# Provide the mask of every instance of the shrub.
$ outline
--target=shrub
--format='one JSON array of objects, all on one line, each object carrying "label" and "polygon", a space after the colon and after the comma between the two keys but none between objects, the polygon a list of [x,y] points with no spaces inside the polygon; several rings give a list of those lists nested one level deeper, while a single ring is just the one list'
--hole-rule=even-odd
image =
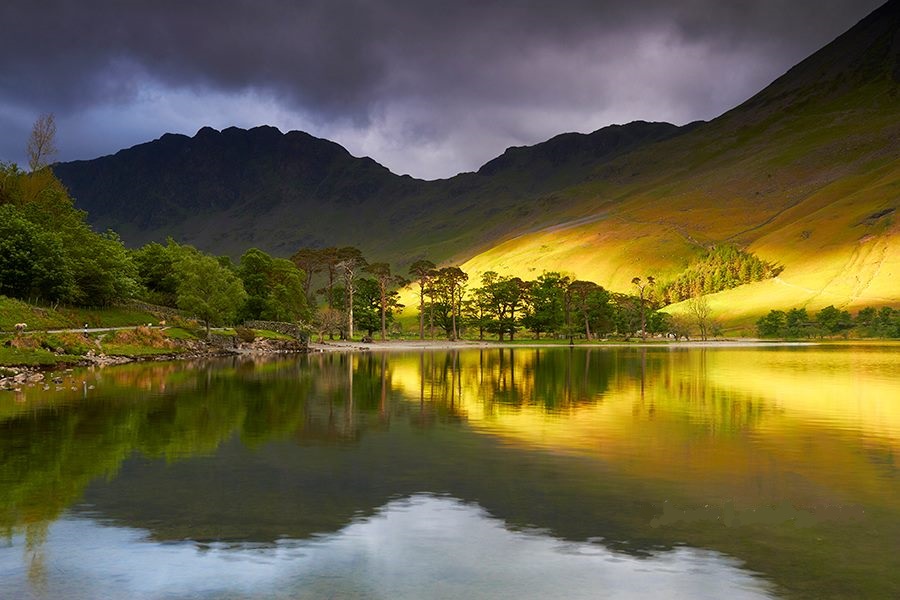
[{"label": "shrub", "polygon": [[236,335],[239,341],[245,343],[249,343],[253,342],[256,338],[256,334],[252,329],[244,327],[238,326],[235,330]]},{"label": "shrub", "polygon": [[156,348],[170,348],[178,346],[166,337],[161,330],[144,326],[140,326],[133,329],[129,329],[117,331],[108,342],[114,345],[138,345]]}]

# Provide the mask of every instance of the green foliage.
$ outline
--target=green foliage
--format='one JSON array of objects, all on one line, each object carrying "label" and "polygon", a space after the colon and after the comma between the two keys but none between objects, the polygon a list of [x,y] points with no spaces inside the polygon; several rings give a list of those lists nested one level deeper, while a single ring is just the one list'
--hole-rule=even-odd
[{"label": "green foliage", "polygon": [[853,320],[849,312],[845,310],[840,310],[831,305],[820,310],[816,316],[816,321],[821,329],[827,334],[834,335],[846,332],[853,327]]},{"label": "green foliage", "polygon": [[175,264],[179,257],[180,247],[170,238],[166,246],[152,242],[132,252],[132,257],[137,269],[139,282],[143,288],[139,294],[146,301],[155,304],[166,306],[175,306],[177,298],[178,275],[175,269]]},{"label": "green foliage", "polygon": [[641,326],[641,299],[637,297],[630,295],[618,293],[611,294],[611,300],[614,306],[613,317],[613,321],[616,332],[628,339],[635,333],[640,332]]},{"label": "green foliage", "polygon": [[240,317],[245,320],[252,320],[256,319],[291,322],[308,319],[308,309],[305,286],[305,274],[289,260],[272,257],[259,249],[251,248],[242,257],[237,271],[247,293],[247,298],[240,311]]},{"label": "green foliage", "polygon": [[[354,318],[356,327],[361,331],[366,331],[371,338],[380,328],[380,295],[378,283],[374,279],[368,278],[357,279],[355,284],[354,303]],[[389,311],[386,316],[387,322],[393,322],[393,312]]]},{"label": "green foliage", "polygon": [[73,299],[75,292],[75,283],[70,264],[59,235],[45,230],[26,219],[22,210],[8,204],[0,206],[0,293],[17,298],[51,301],[67,301]]},{"label": "green foliage", "polygon": [[712,247],[703,258],[693,263],[672,281],[661,287],[661,295],[667,304],[681,301],[698,295],[714,293],[755,281],[761,281],[778,275],[784,268],[763,261],[756,256],[729,244]]},{"label": "green foliage", "polygon": [[236,318],[239,310],[246,300],[247,295],[240,280],[228,269],[224,267],[215,259],[195,251],[186,251],[176,264],[180,277],[177,292],[177,306],[204,321],[208,333],[210,324],[217,324],[231,322]]},{"label": "green foliage", "polygon": [[574,325],[575,319],[584,326],[584,332],[587,339],[592,339],[592,332],[605,331],[611,331],[614,320],[612,308],[609,303],[611,295],[605,289],[593,282],[576,280],[569,285],[567,293],[573,314],[572,324]]},{"label": "green foliage", "polygon": [[13,166],[0,163],[0,291],[14,297],[93,306],[104,306],[133,295],[137,290],[137,270],[118,236],[112,232],[97,234],[86,224],[84,213],[75,209],[65,189],[47,168],[27,175]]},{"label": "green foliage", "polygon": [[257,338],[256,333],[252,329],[244,327],[239,326],[235,328],[236,336],[240,342],[249,343],[253,342]]},{"label": "green foliage", "polygon": [[538,339],[542,333],[556,332],[560,330],[565,322],[566,293],[570,283],[570,278],[557,272],[545,272],[529,285],[529,300],[526,313],[522,319],[522,325],[536,334]]},{"label": "green foliage", "polygon": [[501,342],[507,333],[512,341],[520,324],[520,320],[526,313],[525,309],[528,292],[530,286],[517,277],[504,277],[490,270],[482,276],[482,286],[476,291],[475,298],[482,320],[480,324],[485,330],[498,335]]},{"label": "green foliage", "polygon": [[760,318],[756,324],[758,335],[761,337],[776,337],[780,336],[784,333],[786,325],[786,315],[784,311],[776,310],[771,310],[768,315]]},{"label": "green foliage", "polygon": [[805,309],[793,309],[787,312],[774,310],[756,322],[758,336],[768,338],[792,338],[841,335],[845,337],[852,335],[865,338],[900,338],[900,310],[889,307],[876,308],[872,307],[861,308],[854,319],[848,311],[829,306],[822,309],[817,313],[814,321],[810,320]]}]

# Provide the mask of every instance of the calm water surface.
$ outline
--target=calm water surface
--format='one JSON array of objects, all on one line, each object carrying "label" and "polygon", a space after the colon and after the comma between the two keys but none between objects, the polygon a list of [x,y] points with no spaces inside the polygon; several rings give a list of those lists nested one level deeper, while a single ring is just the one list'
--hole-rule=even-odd
[{"label": "calm water surface", "polygon": [[0,598],[625,598],[900,597],[900,346],[811,346],[701,349],[503,349],[405,354],[314,355],[282,360],[144,364],[66,373],[63,385],[0,395]]}]

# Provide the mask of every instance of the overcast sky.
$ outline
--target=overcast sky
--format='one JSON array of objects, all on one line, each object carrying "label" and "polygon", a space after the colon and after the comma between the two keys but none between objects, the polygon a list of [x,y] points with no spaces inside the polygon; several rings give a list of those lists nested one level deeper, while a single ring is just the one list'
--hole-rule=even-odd
[{"label": "overcast sky", "polygon": [[510,146],[537,143],[565,131],[589,132],[607,125],[640,119],[677,123],[714,117],[749,97],[882,4],[884,0],[224,0],[208,1],[174,0],[3,0],[0,6],[0,160],[25,164],[24,149],[32,122],[43,112],[57,115],[59,160],[95,158],[173,132],[192,135],[201,127],[275,125],[283,131],[298,129],[341,143],[356,156],[369,155],[395,172],[431,179],[475,169]]}]

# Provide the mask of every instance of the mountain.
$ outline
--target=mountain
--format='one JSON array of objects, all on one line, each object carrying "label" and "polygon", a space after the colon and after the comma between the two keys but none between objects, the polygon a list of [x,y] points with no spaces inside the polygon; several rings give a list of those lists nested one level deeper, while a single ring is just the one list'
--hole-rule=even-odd
[{"label": "mountain", "polygon": [[[507,227],[503,214],[512,207],[521,212],[530,210],[528,201],[585,179],[595,165],[644,145],[675,136],[688,129],[664,123],[637,123],[608,127],[590,134],[564,134],[536,146],[512,148],[477,171],[438,181],[424,181],[396,175],[370,158],[354,158],[340,145],[296,131],[283,134],[275,128],[264,126],[247,130],[231,127],[220,132],[205,126],[193,137],[172,134],[99,159],[56,164],[54,170],[96,227],[116,229],[132,245],[172,236],[212,252],[239,255],[251,245],[285,256],[305,245],[359,245],[372,254],[395,260],[421,250],[421,242],[427,239],[436,258],[443,259],[478,239],[491,240]],[[466,222],[465,243],[459,243],[461,222]]]},{"label": "mountain", "polygon": [[565,134],[531,147],[511,148],[476,172],[431,182],[396,176],[369,159],[354,158],[337,145],[295,132],[283,135],[271,128],[202,130],[194,137],[171,136],[96,160],[56,165],[56,172],[98,226],[113,226],[132,244],[171,235],[211,251],[238,254],[252,244],[285,256],[301,245],[356,244],[372,256],[404,264],[421,257],[458,261],[475,281],[487,269],[532,278],[545,270],[564,270],[616,290],[629,291],[633,276],[672,277],[713,244],[735,243],[785,268],[778,278],[715,294],[712,308],[732,323],[745,324],[771,308],[900,304],[900,246],[897,215],[900,204],[900,0],[892,0],[747,101],[710,122],[683,126],[640,122],[604,128],[588,135]]}]

